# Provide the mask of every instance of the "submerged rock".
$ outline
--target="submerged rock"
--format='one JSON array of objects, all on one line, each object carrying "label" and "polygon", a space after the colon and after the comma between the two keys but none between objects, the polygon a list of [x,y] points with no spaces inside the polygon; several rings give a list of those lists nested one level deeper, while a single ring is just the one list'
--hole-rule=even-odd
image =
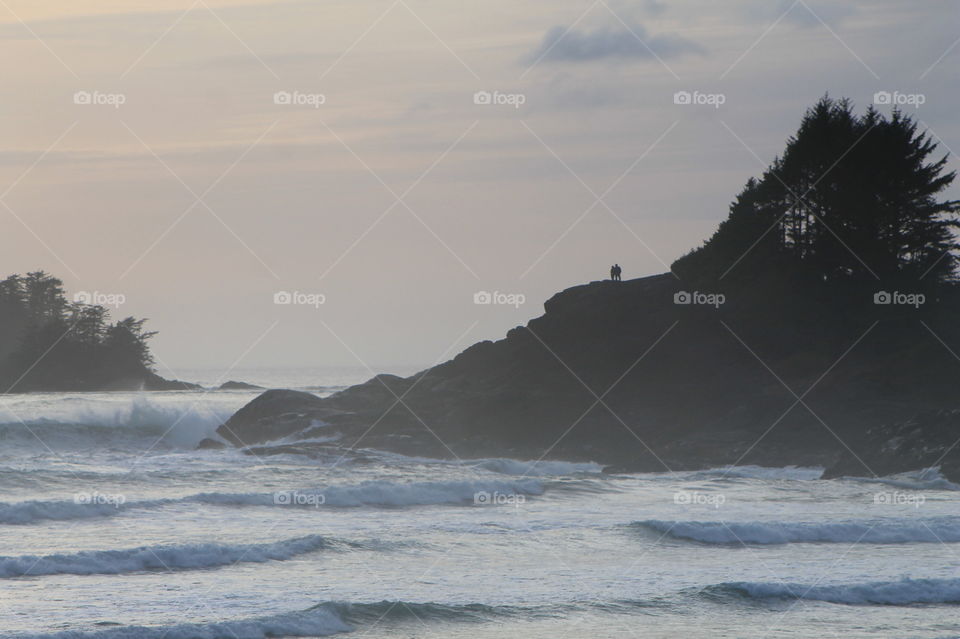
[{"label": "submerged rock", "polygon": [[215,439],[209,438],[204,438],[197,444],[197,449],[221,449],[226,448],[227,444]]}]

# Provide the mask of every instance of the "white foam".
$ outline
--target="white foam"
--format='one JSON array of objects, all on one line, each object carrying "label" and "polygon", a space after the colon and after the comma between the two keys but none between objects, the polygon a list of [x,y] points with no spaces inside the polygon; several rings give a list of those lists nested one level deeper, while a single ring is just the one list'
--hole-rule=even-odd
[{"label": "white foam", "polygon": [[797,543],[858,543],[881,544],[916,543],[960,543],[960,521],[953,518],[925,519],[905,519],[851,521],[832,523],[810,522],[735,522],[713,521],[673,521],[651,520],[637,522],[638,525],[669,537],[684,539],[710,544],[758,544],[767,545]]},{"label": "white foam", "polygon": [[778,480],[790,480],[803,481],[820,479],[824,471],[823,467],[799,467],[795,466],[777,467],[768,467],[749,465],[742,466],[729,466],[693,472],[693,478],[736,478]]},{"label": "white foam", "polygon": [[162,439],[162,444],[169,447],[193,449],[202,438],[213,436],[216,428],[242,406],[246,398],[238,395],[204,396],[198,392],[146,393],[124,392],[113,393],[29,394],[0,398],[0,436],[9,444],[33,447],[72,450],[102,445],[117,446],[129,441],[152,442]]},{"label": "white foam", "polygon": [[525,476],[558,476],[582,474],[598,474],[602,472],[602,465],[591,462],[579,463],[573,462],[544,460],[538,461],[526,461],[503,458],[477,460],[476,465],[481,468],[502,474]]},{"label": "white foam", "polygon": [[553,460],[519,460],[507,458],[485,458],[453,460],[414,456],[409,456],[385,451],[375,450],[374,453],[378,456],[394,463],[409,463],[429,465],[462,466],[489,471],[500,474],[521,476],[542,477],[587,474],[602,474],[603,466],[593,462],[573,462]]},{"label": "white foam", "polygon": [[944,477],[938,467],[925,469],[876,478],[844,477],[842,479],[867,483],[879,483],[907,490],[950,490],[955,491],[960,490],[960,484],[951,482]]},{"label": "white foam", "polygon": [[62,574],[86,575],[99,574],[121,574],[145,571],[198,569],[230,565],[242,562],[262,563],[273,560],[285,560],[323,548],[328,544],[322,536],[312,535],[272,543],[228,545],[210,543],[173,546],[148,546],[130,549],[84,552],[43,556],[0,557],[0,578]]},{"label": "white foam", "polygon": [[904,605],[921,604],[960,603],[960,579],[912,579],[907,578],[896,581],[833,585],[808,585],[761,582],[737,582],[724,584],[720,587],[725,590],[732,590],[752,598],[771,598],[811,600],[853,605]]}]

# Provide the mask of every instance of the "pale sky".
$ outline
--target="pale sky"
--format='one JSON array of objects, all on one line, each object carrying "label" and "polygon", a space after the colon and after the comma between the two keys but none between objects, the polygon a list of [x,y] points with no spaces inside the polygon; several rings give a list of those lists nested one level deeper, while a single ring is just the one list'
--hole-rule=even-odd
[{"label": "pale sky", "polygon": [[[711,234],[738,190],[780,152],[806,108],[825,93],[850,97],[862,112],[880,91],[923,97],[921,107],[907,106],[947,148],[960,149],[960,122],[957,117],[960,3],[956,0],[850,2],[734,0],[722,3],[601,0],[442,2],[433,0],[265,1],[259,0],[75,1],[1,0],[0,36],[4,43],[1,121],[5,142],[0,161],[2,274],[45,269],[63,278],[69,290],[123,295],[126,301],[114,316],[149,317],[161,375],[181,367],[282,366],[433,364],[482,339],[492,339],[542,313],[542,302],[561,289],[604,277],[613,261],[623,265],[625,279],[659,272]],[[524,295],[524,305],[473,304],[478,290]],[[323,305],[273,303],[278,291],[323,295]],[[723,104],[674,104],[677,91],[722,96]],[[491,92],[494,104],[474,103],[477,91]]]}]

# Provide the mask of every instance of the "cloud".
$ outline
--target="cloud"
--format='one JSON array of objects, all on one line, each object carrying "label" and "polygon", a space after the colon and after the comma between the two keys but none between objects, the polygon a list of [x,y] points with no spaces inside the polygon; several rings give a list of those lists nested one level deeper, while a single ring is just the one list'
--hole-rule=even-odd
[{"label": "cloud", "polygon": [[643,8],[650,16],[660,16],[666,11],[667,7],[666,1],[658,0],[645,0],[643,3]]},{"label": "cloud", "polygon": [[705,49],[695,42],[674,34],[649,35],[640,24],[632,27],[602,28],[591,30],[577,30],[557,25],[547,32],[538,48],[528,56],[528,62],[542,61],[555,62],[590,62],[607,59],[624,60],[650,60],[674,58],[689,54],[705,55]]},{"label": "cloud", "polygon": [[857,12],[857,8],[851,3],[842,3],[807,0],[800,2],[793,0],[779,0],[775,3],[771,3],[767,0],[762,0],[758,3],[747,8],[748,12],[754,19],[767,22],[781,18],[786,23],[805,28],[819,27],[825,24],[834,26]]}]

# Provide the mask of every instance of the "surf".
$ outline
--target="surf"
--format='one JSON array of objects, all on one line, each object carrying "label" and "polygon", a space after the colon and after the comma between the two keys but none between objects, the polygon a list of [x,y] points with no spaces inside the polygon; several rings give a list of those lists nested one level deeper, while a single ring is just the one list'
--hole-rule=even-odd
[{"label": "surf", "polygon": [[960,521],[953,518],[905,519],[865,520],[830,523],[816,522],[747,522],[650,520],[635,522],[633,526],[669,538],[715,545],[779,545],[795,543],[856,543],[879,544],[940,543],[960,543]]}]

